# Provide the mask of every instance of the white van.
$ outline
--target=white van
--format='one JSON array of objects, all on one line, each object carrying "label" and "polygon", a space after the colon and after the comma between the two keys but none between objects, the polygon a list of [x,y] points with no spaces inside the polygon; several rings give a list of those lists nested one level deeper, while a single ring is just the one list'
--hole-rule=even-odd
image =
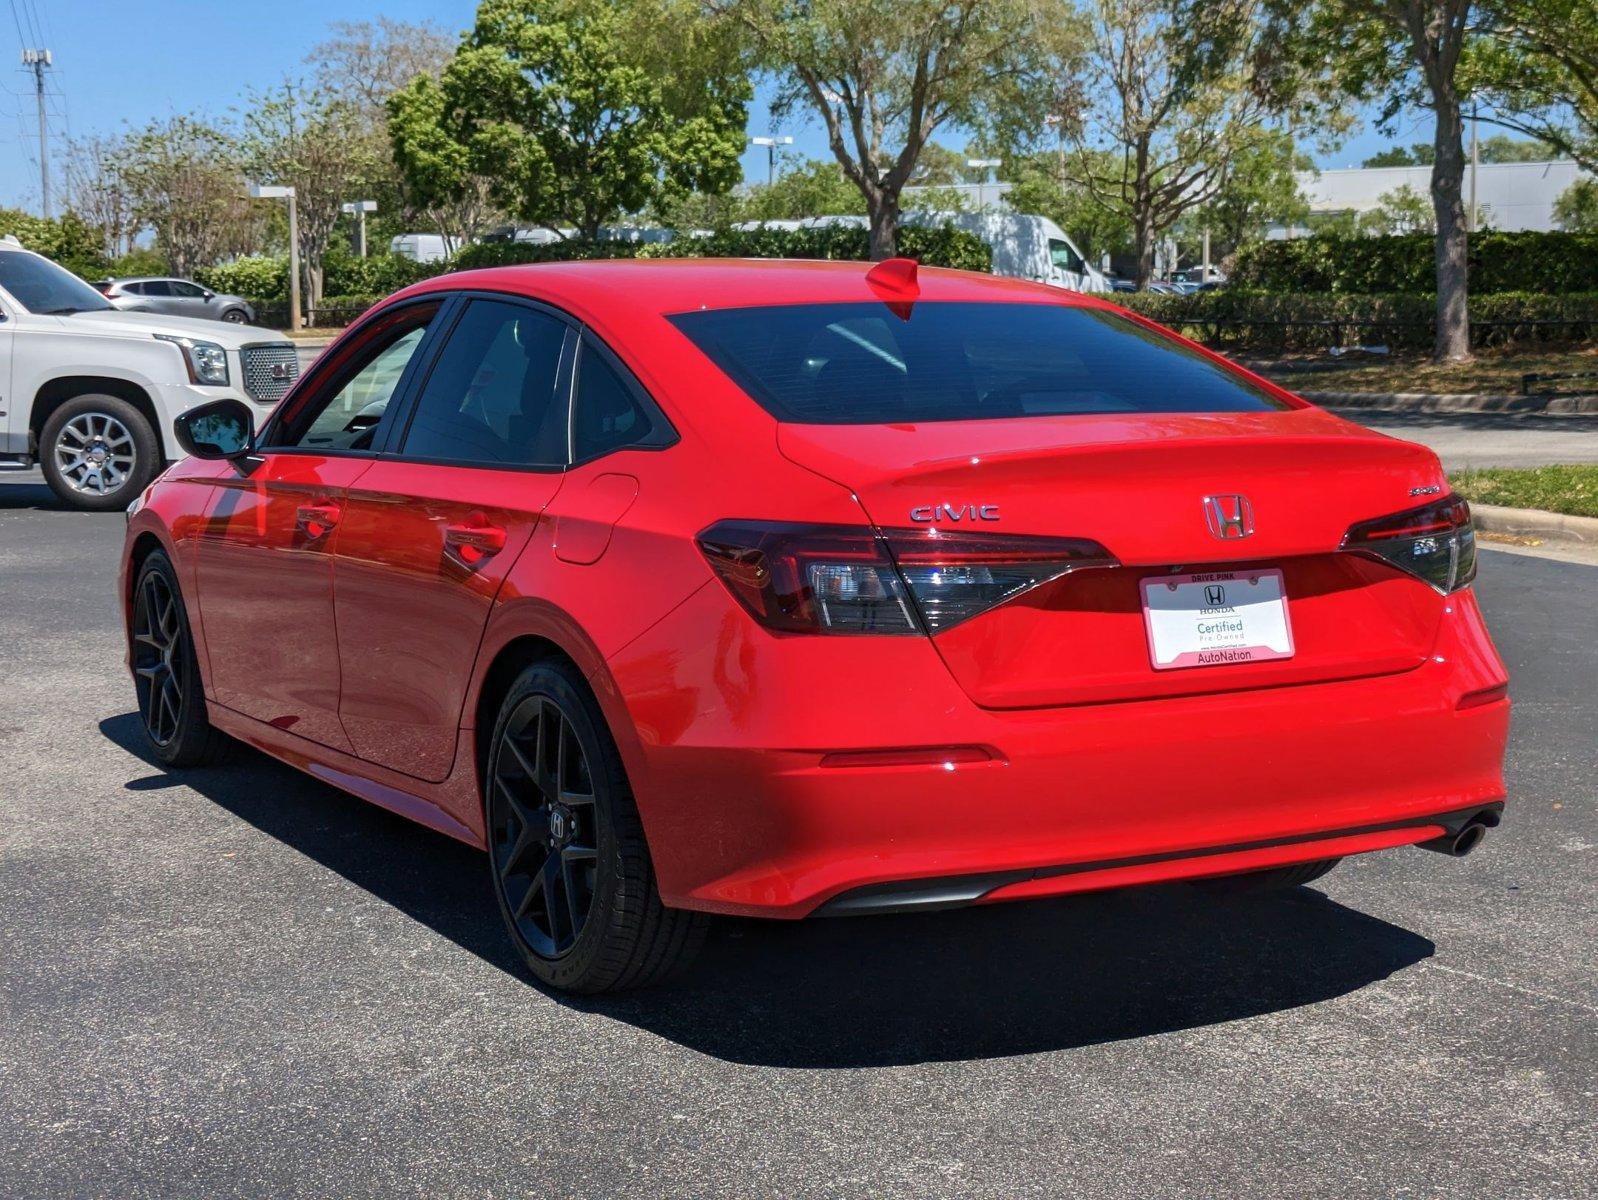
[{"label": "white van", "polygon": [[1081,292],[1110,292],[1110,284],[1055,222],[1043,216],[998,211],[975,213],[906,213],[905,224],[939,225],[948,224],[976,235],[991,248],[993,274],[1031,280]]},{"label": "white van", "polygon": [[[953,226],[974,234],[992,249],[992,273],[1035,281],[1075,291],[1107,293],[1113,290],[1102,272],[1090,264],[1062,228],[1046,217],[1005,212],[966,213],[913,211],[902,214],[901,226]],[[838,215],[789,220],[752,221],[733,226],[738,230],[775,229],[786,230],[839,226],[864,228],[868,222],[863,215]]]},{"label": "white van", "polygon": [[390,244],[390,252],[394,255],[422,263],[441,262],[449,257],[448,241],[441,235],[430,233],[406,233],[392,237]]}]

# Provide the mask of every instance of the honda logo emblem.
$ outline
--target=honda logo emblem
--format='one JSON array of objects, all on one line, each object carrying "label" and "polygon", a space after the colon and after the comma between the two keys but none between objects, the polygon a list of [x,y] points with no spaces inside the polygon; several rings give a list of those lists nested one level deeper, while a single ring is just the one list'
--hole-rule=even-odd
[{"label": "honda logo emblem", "polygon": [[1235,494],[1206,496],[1203,502],[1208,529],[1217,539],[1230,540],[1245,538],[1254,532],[1254,523],[1251,505],[1245,496]]},{"label": "honda logo emblem", "polygon": [[1220,585],[1208,585],[1205,590],[1207,607],[1219,607],[1225,604],[1226,595],[1224,587]]}]

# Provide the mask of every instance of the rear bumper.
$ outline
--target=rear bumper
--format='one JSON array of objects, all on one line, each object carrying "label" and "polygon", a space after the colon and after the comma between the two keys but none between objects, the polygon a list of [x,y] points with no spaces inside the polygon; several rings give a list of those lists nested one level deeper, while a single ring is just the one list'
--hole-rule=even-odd
[{"label": "rear bumper", "polygon": [[[628,762],[666,903],[709,911],[794,918],[821,911],[870,911],[873,896],[912,896],[920,907],[1009,899],[1259,868],[1425,841],[1443,834],[1449,821],[1503,800],[1502,759],[1510,721],[1507,699],[1459,707],[1461,699],[1503,683],[1505,675],[1469,592],[1455,596],[1431,660],[1401,674],[1285,688],[1052,709],[987,710],[969,701],[928,644],[916,639],[778,638],[758,629],[715,588],[706,588],[609,664],[638,736]],[[909,747],[981,748],[989,757],[952,753],[946,761],[870,763],[870,752]]]}]

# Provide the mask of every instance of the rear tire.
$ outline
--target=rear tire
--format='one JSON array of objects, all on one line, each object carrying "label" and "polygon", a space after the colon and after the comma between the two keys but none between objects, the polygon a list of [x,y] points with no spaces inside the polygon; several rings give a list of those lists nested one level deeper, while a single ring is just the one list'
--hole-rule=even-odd
[{"label": "rear tire", "polygon": [[587,995],[659,984],[685,967],[701,946],[708,919],[702,914],[662,905],[647,843],[619,753],[601,712],[580,672],[563,659],[546,659],[527,667],[510,686],[495,723],[484,780],[491,874],[496,897],[511,938],[535,977],[548,986]]},{"label": "rear tire", "polygon": [[65,401],[52,412],[41,430],[38,455],[45,479],[57,496],[68,506],[87,511],[109,511],[125,509],[155,475],[160,466],[160,450],[156,435],[145,415],[124,399],[104,394],[84,394]]},{"label": "rear tire", "polygon": [[1189,881],[1192,886],[1216,898],[1235,898],[1284,891],[1305,885],[1327,874],[1340,863],[1341,858],[1332,858],[1261,870]]},{"label": "rear tire", "polygon": [[149,749],[163,765],[177,769],[218,762],[230,747],[227,737],[210,725],[194,644],[176,573],[166,553],[156,550],[143,561],[134,586],[131,657],[141,720]]}]

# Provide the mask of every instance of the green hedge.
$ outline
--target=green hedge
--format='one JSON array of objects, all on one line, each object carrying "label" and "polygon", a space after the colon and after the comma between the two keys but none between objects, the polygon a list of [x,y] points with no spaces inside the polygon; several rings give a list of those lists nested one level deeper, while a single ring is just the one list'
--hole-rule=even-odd
[{"label": "green hedge", "polygon": [[[418,263],[399,256],[387,254],[361,259],[342,254],[331,254],[324,260],[324,293],[328,295],[387,295],[419,280],[441,273],[449,265],[441,263]],[[244,296],[269,303],[286,304],[288,296],[288,261],[286,256],[254,256],[195,271],[195,281],[216,291]]]},{"label": "green hedge", "polygon": [[[466,247],[454,261],[459,269],[531,263],[611,258],[734,257],[863,260],[869,259],[869,235],[864,228],[825,227],[812,229],[784,230],[722,231],[702,237],[680,236],[666,243],[592,242],[576,240],[544,244],[500,242],[479,243]],[[973,234],[950,227],[900,229],[899,252],[925,264],[986,272],[991,269],[991,250]]]},{"label": "green hedge", "polygon": [[[1435,289],[1435,239],[1428,234],[1369,237],[1360,235],[1318,234],[1309,237],[1251,244],[1241,248],[1232,278],[1233,285],[1275,292],[1325,292],[1363,294],[1424,293]],[[1507,292],[1551,294],[1598,292],[1598,235],[1557,232],[1501,232],[1488,230],[1471,235],[1469,242],[1469,279],[1471,292],[1480,295]]]},{"label": "green hedge", "polygon": [[[1383,343],[1396,348],[1427,349],[1434,340],[1435,297],[1425,294],[1287,294],[1227,288],[1184,296],[1141,293],[1114,296],[1118,303],[1209,345],[1272,350],[1321,350],[1330,346]],[[1557,296],[1525,293],[1470,296],[1473,341],[1480,346],[1532,343],[1569,344],[1598,339],[1598,291]]]}]

